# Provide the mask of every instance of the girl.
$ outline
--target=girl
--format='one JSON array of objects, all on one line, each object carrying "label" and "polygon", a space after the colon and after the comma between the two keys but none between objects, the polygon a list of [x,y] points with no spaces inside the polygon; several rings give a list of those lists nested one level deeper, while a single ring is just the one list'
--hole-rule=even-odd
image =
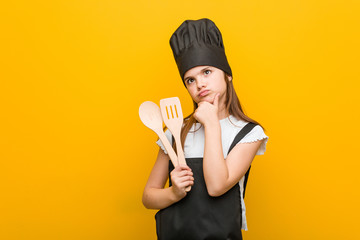
[{"label": "girl", "polygon": [[[156,161],[145,187],[142,200],[145,207],[151,209],[160,209],[155,216],[157,235],[159,240],[180,239],[188,240],[217,239],[242,239],[241,229],[247,230],[244,199],[246,185],[252,161],[255,156],[264,154],[268,138],[260,124],[248,117],[244,114],[232,83],[232,73],[226,57],[221,34],[219,30],[211,20],[205,18],[197,20],[186,20],[181,25],[171,36],[170,43],[179,72],[185,86],[193,101],[194,107],[194,112],[184,119],[181,138],[187,165],[180,165],[174,168],[160,140],[156,141],[160,147]],[[167,137],[171,143],[173,139],[169,130],[165,130]],[[184,191],[187,186],[193,186],[189,192]],[[169,177],[169,187],[164,187]]]}]

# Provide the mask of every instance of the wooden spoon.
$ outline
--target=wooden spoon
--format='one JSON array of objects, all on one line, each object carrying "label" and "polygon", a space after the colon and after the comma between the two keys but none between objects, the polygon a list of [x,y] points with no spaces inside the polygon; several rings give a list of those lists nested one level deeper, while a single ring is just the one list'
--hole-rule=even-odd
[{"label": "wooden spoon", "polygon": [[161,114],[160,109],[157,104],[154,103],[150,101],[146,101],[141,104],[139,108],[139,114],[140,118],[144,125],[151,129],[152,130],[158,135],[166,150],[175,168],[178,164],[178,159],[163,130],[162,125],[162,118]]}]

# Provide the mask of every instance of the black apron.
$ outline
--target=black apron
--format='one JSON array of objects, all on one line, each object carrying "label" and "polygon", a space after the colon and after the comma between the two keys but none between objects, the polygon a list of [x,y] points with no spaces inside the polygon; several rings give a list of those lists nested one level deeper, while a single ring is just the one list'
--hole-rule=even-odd
[{"label": "black apron", "polygon": [[[242,212],[240,190],[239,184],[237,184],[221,196],[217,197],[212,197],[208,194],[203,174],[203,158],[186,158],[187,165],[192,169],[194,177],[194,184],[191,189],[184,198],[168,207],[160,210],[155,214],[156,224],[156,229],[158,240],[242,240],[241,228],[242,224]],[[244,126],[236,136],[229,149],[228,154],[236,144],[257,125],[251,122]],[[172,185],[170,176],[170,172],[175,168],[169,160],[169,186]],[[245,175],[244,188],[244,193],[251,165]]]}]

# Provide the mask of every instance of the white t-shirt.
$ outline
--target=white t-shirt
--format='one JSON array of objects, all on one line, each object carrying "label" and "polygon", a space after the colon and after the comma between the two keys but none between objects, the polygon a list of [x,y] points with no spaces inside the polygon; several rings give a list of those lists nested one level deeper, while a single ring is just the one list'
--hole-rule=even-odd
[{"label": "white t-shirt", "polygon": [[[204,150],[204,144],[205,140],[204,127],[199,123],[193,125],[186,137],[184,147],[184,152],[185,158],[203,158]],[[224,158],[226,158],[228,154],[228,151],[235,137],[238,133],[248,122],[243,120],[237,120],[234,116],[230,115],[229,117],[220,120],[222,145]],[[266,145],[269,137],[265,134],[261,126],[257,125],[244,137],[237,143],[246,143],[253,142],[264,139],[257,152],[256,155],[263,155],[266,149]],[[247,227],[245,211],[245,204],[243,199],[244,183],[245,176],[239,181],[240,189],[240,193],[242,205],[242,217],[243,221],[242,228],[247,231]],[[171,144],[172,144],[172,135],[168,128],[165,132],[165,134]],[[156,143],[161,147],[166,154],[167,153],[160,139]],[[197,128],[198,130],[194,132]]]}]

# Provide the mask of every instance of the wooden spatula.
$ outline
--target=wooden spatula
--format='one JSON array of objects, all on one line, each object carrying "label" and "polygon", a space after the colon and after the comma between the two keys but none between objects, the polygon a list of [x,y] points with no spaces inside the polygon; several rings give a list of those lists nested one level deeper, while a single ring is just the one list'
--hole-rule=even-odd
[{"label": "wooden spatula", "polygon": [[[177,152],[178,161],[180,165],[187,165],[182,147],[180,138],[181,130],[183,123],[183,117],[182,110],[179,98],[177,97],[173,97],[171,98],[161,99],[160,102],[161,115],[165,124],[169,129],[175,139]],[[190,192],[191,187],[192,186],[188,186],[185,190]]]},{"label": "wooden spatula", "polygon": [[139,115],[141,120],[145,126],[146,126],[152,130],[158,135],[166,150],[175,168],[178,164],[178,160],[176,154],[173,149],[168,140],[162,128],[162,124],[163,122],[161,113],[159,108],[158,105],[150,101],[146,101],[141,104],[139,108]]}]

